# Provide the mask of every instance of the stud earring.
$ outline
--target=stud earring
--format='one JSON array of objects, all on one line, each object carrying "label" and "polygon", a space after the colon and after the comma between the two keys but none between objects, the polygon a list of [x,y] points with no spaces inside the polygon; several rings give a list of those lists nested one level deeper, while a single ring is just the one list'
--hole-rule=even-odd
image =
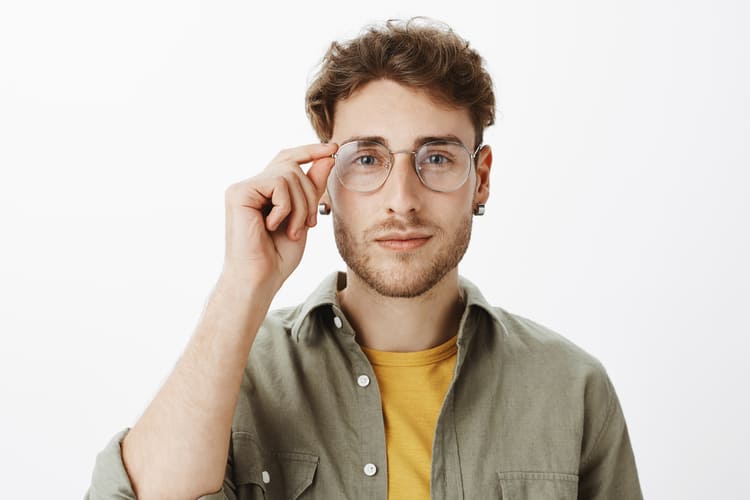
[{"label": "stud earring", "polygon": [[485,204],[477,204],[477,205],[474,211],[474,215],[476,216],[480,216],[484,215],[486,210],[485,208]]},{"label": "stud earring", "polygon": [[322,215],[327,215],[331,213],[331,210],[329,206],[325,203],[320,203],[318,207],[319,214]]}]

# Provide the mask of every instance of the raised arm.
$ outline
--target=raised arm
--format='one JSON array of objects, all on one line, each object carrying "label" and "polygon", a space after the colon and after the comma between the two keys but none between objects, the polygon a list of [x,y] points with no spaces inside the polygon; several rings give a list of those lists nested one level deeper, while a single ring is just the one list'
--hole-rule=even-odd
[{"label": "raised arm", "polygon": [[[122,463],[129,482],[129,488],[112,483],[113,490],[106,493],[106,477],[117,475],[106,468],[119,466],[98,460],[87,499],[112,497],[117,492],[143,499],[176,499],[195,498],[221,489],[227,462],[232,420],[247,359],[257,332],[277,291],[299,263],[303,253],[308,229],[316,224],[316,210],[333,163],[331,156],[336,145],[315,144],[282,151],[261,174],[230,186],[226,191],[226,250],[223,270],[210,296],[196,329],[174,369],[146,410],[121,442]],[[306,174],[300,166],[313,162]]]}]

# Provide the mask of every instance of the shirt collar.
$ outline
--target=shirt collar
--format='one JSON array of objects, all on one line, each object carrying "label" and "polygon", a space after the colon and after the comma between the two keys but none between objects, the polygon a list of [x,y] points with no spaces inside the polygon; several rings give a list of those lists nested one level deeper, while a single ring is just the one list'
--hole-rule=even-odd
[{"label": "shirt collar", "polygon": [[[311,313],[322,306],[335,306],[340,309],[340,304],[338,300],[337,291],[344,288],[346,284],[346,272],[337,271],[328,274],[302,305],[299,313],[292,326],[291,334],[294,339],[299,339],[300,334],[306,334],[304,327]],[[459,275],[459,285],[462,291],[466,308],[473,306],[483,311],[492,319],[498,323],[504,328],[501,318],[500,310],[490,305],[475,284]]]},{"label": "shirt collar", "polygon": [[324,279],[302,305],[299,313],[293,324],[291,333],[293,338],[298,340],[301,332],[300,331],[307,320],[309,315],[317,308],[328,305],[333,305],[340,307],[337,295],[337,290],[344,287],[346,282],[346,273],[336,271],[329,274]]},{"label": "shirt collar", "polygon": [[459,286],[463,293],[466,307],[475,306],[485,312],[495,321],[502,325],[499,310],[489,304],[477,286],[467,279],[459,275]]}]

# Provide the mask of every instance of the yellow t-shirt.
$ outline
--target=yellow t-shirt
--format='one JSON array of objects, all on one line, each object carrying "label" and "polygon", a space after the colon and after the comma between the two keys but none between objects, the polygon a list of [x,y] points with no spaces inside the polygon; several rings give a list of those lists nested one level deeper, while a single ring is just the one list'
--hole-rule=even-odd
[{"label": "yellow t-shirt", "polygon": [[437,419],[448,387],[452,379],[456,361],[457,345],[457,335],[444,343],[427,350],[414,352],[388,352],[361,347],[373,366],[380,391],[385,425],[388,479],[388,500],[404,499],[413,500],[430,498],[430,480],[433,438]]}]

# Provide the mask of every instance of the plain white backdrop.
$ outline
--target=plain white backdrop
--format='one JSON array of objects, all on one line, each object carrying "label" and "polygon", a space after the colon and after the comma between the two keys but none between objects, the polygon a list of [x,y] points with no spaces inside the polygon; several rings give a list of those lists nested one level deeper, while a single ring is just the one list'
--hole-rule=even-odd
[{"label": "plain white backdrop", "polygon": [[[495,153],[487,215],[475,220],[472,242],[460,269],[494,303],[557,330],[603,362],[617,389],[627,421],[645,496],[654,499],[750,498],[748,365],[750,125],[750,7],[743,0],[578,0],[410,2],[264,2],[261,8],[246,2],[38,2],[18,0],[0,3],[0,466],[3,498],[80,498],[88,486],[95,456],[115,432],[134,423],[172,368],[193,331],[223,263],[225,187],[259,172],[279,149],[317,141],[304,115],[304,90],[330,41],[356,35],[365,23],[424,14],[446,22],[483,54],[496,85],[499,122],[485,134]],[[275,306],[297,304],[328,272],[344,268],[334,245],[330,219],[320,218],[300,266],[276,298]]]}]

